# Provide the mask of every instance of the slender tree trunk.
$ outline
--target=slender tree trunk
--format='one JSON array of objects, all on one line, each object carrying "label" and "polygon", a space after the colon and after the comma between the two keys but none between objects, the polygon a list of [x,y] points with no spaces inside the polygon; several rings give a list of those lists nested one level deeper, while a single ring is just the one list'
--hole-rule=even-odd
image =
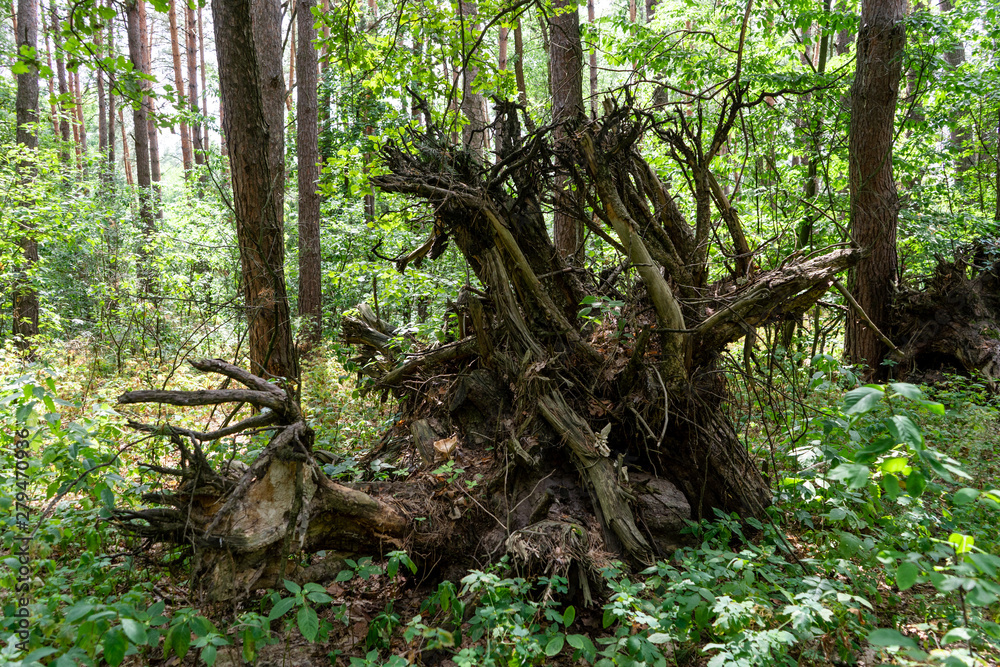
[{"label": "slender tree trunk", "polygon": [[185,30],[185,40],[188,83],[188,101],[192,112],[191,131],[193,156],[196,165],[202,165],[206,163],[201,128],[198,89],[198,54],[196,41],[197,35],[197,26],[194,8],[185,2],[184,7],[186,21]]},{"label": "slender tree trunk", "polygon": [[[59,118],[56,106],[56,100],[55,83],[53,77],[49,75],[47,82],[49,93],[49,100],[51,119],[53,130],[53,134],[56,138],[60,136],[60,131]],[[46,59],[47,65],[50,71],[54,71],[52,61],[52,49],[50,45],[49,32],[50,32],[45,18],[46,14],[43,4],[41,11],[43,31],[45,38]]]},{"label": "slender tree trunk", "polygon": [[[65,64],[62,54],[62,46],[61,31],[57,7],[55,0],[51,0],[51,21],[56,58],[56,72],[60,99],[65,100],[68,96],[68,90]],[[71,136],[67,109],[64,103],[60,102],[59,107],[59,132],[62,142],[60,146],[60,160],[64,166],[69,164],[69,153]]]},{"label": "slender tree trunk", "polygon": [[79,123],[78,104],[76,101],[76,72],[69,70],[67,72],[67,81],[68,93],[73,101],[70,110],[71,115],[70,124],[72,133],[74,150],[77,166],[78,178],[82,179],[84,174],[83,166],[81,142],[81,132]]},{"label": "slender tree trunk", "polygon": [[[186,100],[181,59],[181,50],[178,35],[178,28],[176,6],[176,0],[171,0],[168,11],[175,87],[178,103],[178,107],[182,112],[186,112]],[[183,167],[185,175],[189,175],[193,167],[192,146],[190,131],[186,120],[182,118],[179,124]]]},{"label": "slender tree trunk", "polygon": [[[158,128],[155,117],[156,113],[155,99],[150,95],[152,91],[152,84],[148,81],[143,81],[143,89],[146,93],[142,101],[147,105],[147,131],[149,143],[150,167],[152,186],[154,213],[158,219],[163,217],[161,202],[162,198],[160,157],[158,139]],[[147,20],[145,0],[138,0],[138,4],[140,24],[140,34],[143,46],[144,72],[148,74],[152,74],[152,48],[153,40],[152,27]]]},{"label": "slender tree trunk", "polygon": [[271,181],[270,195],[276,205],[277,220],[280,228],[283,222],[285,180],[284,157],[284,102],[286,91],[284,82],[281,22],[281,8],[279,0],[251,0],[253,23],[253,36],[262,96],[264,118],[267,125],[268,164]]},{"label": "slender tree trunk", "polygon": [[135,183],[133,172],[132,163],[128,146],[126,129],[124,121],[123,109],[119,106],[118,113],[119,124],[121,128],[121,133],[123,153],[123,162],[126,178],[126,183],[129,188],[133,187]]},{"label": "slender tree trunk", "polygon": [[[552,118],[557,127],[553,135],[557,144],[567,141],[568,129],[564,126],[579,122],[585,115],[583,100],[582,84],[583,56],[576,0],[557,0],[553,5],[553,11],[565,10],[549,18],[550,34],[550,67],[553,105]],[[557,251],[572,264],[582,260],[584,223],[566,211],[571,196],[568,190],[568,178],[564,173],[556,177],[557,198],[554,219],[554,240]]]},{"label": "slender tree trunk", "polygon": [[320,239],[320,197],[317,189],[319,176],[318,111],[318,70],[317,53],[313,43],[317,37],[312,10],[316,0],[298,0],[297,19],[299,38],[298,49],[297,116],[298,204],[299,260],[299,314],[302,318],[305,338],[310,344],[319,343],[322,334],[321,244]]},{"label": "slender tree trunk", "polygon": [[527,107],[528,103],[523,61],[524,59],[523,36],[521,22],[519,17],[514,30],[515,56],[515,79],[519,97],[519,103]]},{"label": "slender tree trunk", "polygon": [[[287,88],[285,96],[285,105],[290,115],[293,109],[292,98],[292,91],[294,90],[296,82],[296,44],[297,30],[294,21],[297,17],[297,9],[293,17],[293,25],[289,27],[290,35],[290,44],[289,71],[287,83]],[[293,114],[289,120],[294,123],[295,119]]]},{"label": "slender tree trunk", "polygon": [[[139,274],[143,292],[149,295],[153,290],[153,280],[151,247],[154,241],[155,221],[150,163],[150,155],[148,125],[148,106],[143,98],[143,102],[133,107],[133,126],[136,172],[136,183],[138,187],[139,207],[139,217],[144,237],[140,243],[139,252]],[[146,74],[146,63],[144,43],[141,28],[140,0],[131,0],[126,6],[127,29],[129,53],[135,73]],[[140,90],[145,88],[140,84]]]},{"label": "slender tree trunk", "polygon": [[[589,74],[590,96],[590,107],[591,119],[596,119],[598,112],[597,108],[598,102],[597,96],[598,86],[597,51],[596,44],[589,44]],[[592,28],[594,26],[596,19],[594,0],[587,0],[588,20]]]},{"label": "slender tree trunk", "polygon": [[[201,108],[207,111],[208,107],[207,100],[206,67],[205,60],[205,49],[204,32],[202,12],[202,8],[199,4],[197,12],[199,51],[202,102]],[[210,148],[209,126],[207,122],[202,125],[203,136],[202,139],[203,148],[206,152],[206,156],[205,160],[207,165],[208,157],[207,152]],[[206,174],[202,176],[203,182],[207,183],[208,175]]]},{"label": "slender tree trunk", "polygon": [[[319,101],[318,106],[320,141],[320,155],[324,162],[332,156],[331,129],[331,85],[328,67],[327,46],[330,36],[330,28],[324,20],[321,30],[324,45],[319,58]],[[325,16],[330,12],[329,0],[322,0],[321,11]]]},{"label": "slender tree trunk", "polygon": [[[102,182],[106,184],[110,178],[105,159],[108,148],[109,133],[108,122],[108,110],[107,99],[105,95],[104,74],[103,69],[98,68],[96,72],[96,83],[98,107],[98,171]],[[104,53],[103,44],[103,29],[97,32],[96,37],[97,53],[99,57],[103,57]]]},{"label": "slender tree trunk", "polygon": [[258,72],[258,59],[251,17],[251,0],[213,0],[212,7],[222,100],[225,107],[224,130],[229,146],[234,206],[241,260],[243,289],[249,327],[249,354],[253,371],[266,376],[296,377],[297,373],[292,351],[290,317],[283,272],[284,260],[283,229],[270,168],[272,159],[269,123],[265,115],[264,89],[268,84]]},{"label": "slender tree trunk", "polygon": [[461,0],[458,6],[459,14],[465,35],[462,56],[462,99],[461,108],[469,123],[462,128],[462,142],[481,162],[484,156],[486,119],[485,101],[482,94],[474,91],[473,83],[480,70],[476,62],[476,54],[472,52],[473,43],[481,27],[477,18],[478,9],[476,3]]},{"label": "slender tree trunk", "polygon": [[[879,330],[888,331],[891,320],[891,307],[896,287],[897,273],[896,235],[899,205],[893,173],[892,158],[895,113],[900,83],[902,57],[905,44],[905,0],[863,0],[857,50],[857,71],[851,94],[851,117],[849,143],[850,227],[853,241],[870,252],[849,274],[849,289],[860,306]],[[887,376],[886,367],[880,365],[887,350],[878,335],[856,317],[848,317],[845,351],[851,363],[866,364],[871,375],[880,379]]]},{"label": "slender tree trunk", "polygon": [[[13,291],[13,335],[22,337],[20,343],[27,348],[27,339],[38,334],[39,322],[39,304],[38,293],[31,284],[28,274],[38,261],[38,245],[31,225],[26,221],[19,221],[21,235],[18,241],[23,259]],[[16,140],[18,145],[33,153],[37,147],[36,129],[38,121],[39,75],[38,69],[33,63],[27,62],[27,72],[16,75],[17,89],[15,101],[16,113]],[[36,0],[17,0],[17,11],[15,29],[15,43],[18,50],[37,51],[37,38],[38,12]],[[35,171],[34,161],[30,158],[21,162],[17,168],[23,188],[29,188]],[[21,207],[29,211],[32,207],[33,201],[20,201]]]}]

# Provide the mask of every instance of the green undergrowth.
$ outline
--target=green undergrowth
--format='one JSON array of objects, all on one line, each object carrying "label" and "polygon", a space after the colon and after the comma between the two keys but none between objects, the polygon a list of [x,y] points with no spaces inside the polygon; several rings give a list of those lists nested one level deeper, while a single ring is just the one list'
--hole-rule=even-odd
[{"label": "green undergrowth", "polygon": [[[594,608],[576,602],[564,577],[524,578],[504,560],[428,591],[412,589],[423,575],[403,551],[382,561],[351,560],[332,586],[286,584],[229,617],[193,607],[185,597],[186,556],[178,550],[146,547],[117,533],[107,521],[111,507],[140,507],[139,495],[161,481],[138,471],[137,461],[166,460],[170,447],[125,429],[111,402],[119,392],[143,386],[204,387],[213,380],[182,368],[108,375],[83,356],[58,373],[6,363],[0,385],[0,464],[0,524],[5,568],[0,569],[0,665],[146,665],[181,657],[188,664],[214,664],[222,654],[247,664],[257,664],[269,648],[314,645],[327,664],[378,665],[434,664],[446,658],[459,665],[735,665],[908,664],[987,665],[1000,661],[1000,559],[996,405],[984,384],[957,378],[928,389],[907,384],[861,385],[850,371],[823,355],[789,370],[802,382],[799,403],[780,422],[774,405],[752,433],[751,451],[767,447],[776,503],[760,521],[724,516],[689,526],[691,545],[637,573],[615,563],[595,574]],[[394,417],[393,407],[360,396],[348,372],[325,351],[306,366],[303,400],[322,447],[347,456],[368,447]],[[208,409],[172,415],[144,405],[130,415],[144,422],[168,417],[184,423],[222,419]],[[260,441],[221,442],[212,457],[251,456]],[[365,616],[361,635],[352,600],[373,599],[380,607]],[[28,562],[19,561],[16,538],[31,535]],[[29,455],[16,455],[15,438],[24,437]],[[17,514],[18,502],[32,506],[27,522]],[[23,460],[24,478],[10,475]]]}]

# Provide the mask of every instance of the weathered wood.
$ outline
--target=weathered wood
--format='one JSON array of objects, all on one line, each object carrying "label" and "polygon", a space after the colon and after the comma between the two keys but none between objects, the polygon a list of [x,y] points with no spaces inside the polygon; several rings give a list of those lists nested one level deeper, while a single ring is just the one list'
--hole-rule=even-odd
[{"label": "weathered wood", "polygon": [[230,402],[245,402],[260,408],[269,408],[276,411],[282,411],[285,403],[282,397],[268,391],[262,391],[239,389],[217,390],[174,391],[166,390],[142,390],[127,392],[118,397],[119,405],[147,403],[158,403],[181,406],[213,405]]}]

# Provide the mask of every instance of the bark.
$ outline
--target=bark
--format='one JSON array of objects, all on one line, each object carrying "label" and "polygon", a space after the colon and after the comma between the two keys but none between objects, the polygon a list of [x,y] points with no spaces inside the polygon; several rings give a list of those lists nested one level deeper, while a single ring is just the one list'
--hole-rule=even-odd
[{"label": "bark", "polygon": [[[59,116],[56,107],[56,103],[55,82],[52,76],[47,78],[49,94],[49,100],[51,120],[53,127],[53,133],[56,137],[60,136]],[[42,24],[45,40],[46,62],[50,70],[54,71],[52,60],[52,49],[50,45],[49,36],[50,31],[45,16],[44,6],[43,4],[40,12],[42,15]]]},{"label": "bark", "polygon": [[133,174],[132,163],[128,147],[126,131],[124,120],[123,111],[120,107],[118,111],[119,124],[121,128],[121,132],[123,155],[123,161],[126,177],[126,183],[130,188],[134,186],[135,182]]},{"label": "bark", "polygon": [[[176,0],[171,0],[168,11],[170,30],[170,35],[175,88],[178,108],[182,113],[186,111],[186,100],[181,57],[181,50],[178,36]],[[182,154],[182,162],[185,175],[189,175],[193,167],[192,145],[190,131],[187,121],[182,117],[179,125]]]},{"label": "bark", "polygon": [[297,31],[295,23],[297,22],[297,9],[293,14],[292,24],[289,29],[290,34],[289,69],[285,99],[286,108],[289,113],[289,122],[294,124],[295,118],[291,112],[293,111],[292,98],[292,93],[296,84],[296,63],[297,47],[296,43]]},{"label": "bark", "polygon": [[[216,45],[219,65],[221,98],[226,110],[223,127],[228,143],[238,241],[240,248],[243,292],[249,328],[249,351],[252,370],[258,374],[276,377],[293,378],[297,376],[292,350],[289,308],[284,280],[284,252],[283,229],[274,190],[275,179],[271,173],[272,149],[269,124],[265,115],[264,94],[252,28],[250,0],[215,0],[212,6]],[[279,98],[277,108],[280,113],[282,108]]]},{"label": "bark", "polygon": [[[18,242],[23,258],[13,290],[13,335],[22,337],[21,344],[27,344],[27,339],[38,334],[39,320],[39,303],[38,294],[27,275],[38,261],[38,244],[31,226],[25,222],[18,222],[21,233]],[[39,74],[37,66],[29,60],[26,64],[29,71],[16,75],[17,87],[15,102],[17,144],[30,153],[37,148],[36,126],[38,122]],[[36,0],[18,0],[15,31],[15,43],[19,53],[36,51],[38,16]],[[23,187],[28,188],[35,172],[34,162],[30,157],[17,165]],[[21,200],[20,207],[30,210],[34,202]]]},{"label": "bark", "polygon": [[[152,91],[152,82],[145,81],[142,88],[147,92],[143,102],[147,105],[147,132],[149,144],[150,164],[150,169],[154,198],[154,208],[156,216],[162,218],[162,212],[160,204],[161,196],[160,182],[161,178],[161,170],[158,139],[158,127],[155,119],[156,111],[154,98],[149,95]],[[143,46],[144,72],[152,74],[152,49],[153,37],[151,29],[147,20],[145,0],[138,0],[140,35]]]},{"label": "bark", "polygon": [[[204,32],[202,11],[202,7],[199,3],[197,13],[198,35],[201,87],[202,103],[201,108],[207,112],[208,107],[207,102],[207,93]],[[206,164],[207,162],[207,152],[210,148],[209,126],[205,122],[202,127],[203,131],[202,143],[203,148],[206,152]],[[204,174],[202,178],[203,183],[207,183],[208,175]]]},{"label": "bark", "polygon": [[78,73],[72,70],[68,70],[67,75],[68,91],[71,100],[70,105],[71,120],[70,122],[72,131],[74,151],[76,157],[78,177],[82,180],[85,176],[83,142],[83,135],[81,121],[81,102],[78,98]]},{"label": "bark", "polygon": [[279,0],[252,0],[253,35],[263,106],[264,117],[267,129],[268,165],[271,182],[269,197],[274,201],[278,227],[283,224],[285,171],[284,166],[284,103],[286,91],[283,71],[281,21],[281,6]]},{"label": "bark", "polygon": [[315,0],[298,0],[297,18],[299,37],[297,103],[298,207],[299,253],[299,314],[303,319],[304,336],[309,344],[319,343],[322,336],[322,309],[321,268],[319,172],[318,117],[318,71],[317,52],[313,45],[317,37],[312,10],[315,6]]},{"label": "bark", "polygon": [[[96,87],[98,107],[98,169],[102,183],[106,184],[110,182],[112,174],[107,167],[106,158],[108,147],[109,134],[108,117],[108,108],[107,99],[105,95],[104,72],[102,68],[98,68],[96,72]],[[97,55],[103,58],[103,29],[98,31],[96,35]],[[113,142],[113,130],[110,136]]]},{"label": "bark", "polygon": [[523,37],[520,17],[518,19],[514,30],[515,70],[515,79],[518,92],[518,98],[521,105],[527,107],[528,101],[523,62],[524,58]]},{"label": "bark", "polygon": [[[116,108],[113,82],[109,81],[107,102],[108,138],[105,167],[103,170],[107,175],[109,186],[113,192],[115,181],[115,168],[116,164],[115,153],[115,130]],[[108,22],[108,54],[114,54],[114,17]]]},{"label": "bark", "polygon": [[[594,120],[597,118],[598,71],[597,66],[597,44],[591,44],[589,50],[589,77],[590,109],[591,119]],[[593,28],[596,19],[595,10],[595,4],[594,0],[587,0],[588,21]]]},{"label": "bark", "polygon": [[[556,128],[554,135],[557,150],[565,144],[567,135],[575,125],[583,120],[585,114],[582,89],[583,55],[577,6],[576,0],[559,0],[553,4],[553,14],[549,19],[550,41],[550,87],[552,94],[552,121]],[[555,185],[554,237],[556,250],[573,264],[580,264],[583,258],[584,224],[568,210],[574,208],[569,200],[573,197],[568,190],[568,175],[557,174]]]},{"label": "bark", "polygon": [[[56,3],[52,0],[50,4],[51,25],[56,56],[56,70],[59,95],[61,99],[66,99],[68,95],[68,90],[65,64],[62,54],[62,43],[60,23]],[[62,140],[60,147],[60,160],[64,166],[69,165],[70,133],[70,126],[68,116],[68,111],[63,102],[58,105],[59,113],[59,134]]]},{"label": "bark", "polygon": [[193,158],[196,165],[200,166],[206,164],[205,146],[202,138],[201,125],[201,112],[199,108],[198,85],[198,54],[196,46],[197,28],[194,8],[189,3],[184,3],[185,21],[185,43],[188,84],[188,100],[191,112],[191,131]]},{"label": "bark", "polygon": [[[133,107],[133,129],[135,156],[135,178],[138,189],[140,225],[143,231],[143,237],[139,246],[139,271],[142,290],[148,296],[154,291],[151,248],[156,230],[150,163],[148,124],[148,106],[143,98],[141,103]],[[139,0],[133,0],[126,5],[127,32],[129,53],[134,72],[146,74],[146,63],[144,43],[141,35]],[[139,89],[143,92],[144,86],[139,84]]]},{"label": "bark", "polygon": [[[863,4],[858,40],[857,70],[851,94],[852,109],[849,140],[850,230],[854,242],[870,253],[850,272],[848,288],[857,302],[877,327],[886,331],[891,321],[891,307],[897,279],[896,234],[899,204],[893,175],[892,150],[894,135],[894,119],[901,75],[901,63],[905,42],[905,2],[901,0],[866,0]],[[845,345],[847,357],[852,363],[865,364],[871,377],[881,378],[887,377],[887,367],[880,365],[887,352],[883,342],[857,318],[848,316]]]},{"label": "bark", "polygon": [[477,18],[478,10],[477,3],[460,0],[458,6],[463,32],[463,46],[461,75],[462,79],[462,96],[461,109],[469,122],[462,128],[462,143],[479,161],[483,161],[486,142],[485,132],[487,124],[485,102],[482,93],[474,92],[473,82],[479,73],[476,55],[472,50],[473,43],[478,36],[481,26]]}]

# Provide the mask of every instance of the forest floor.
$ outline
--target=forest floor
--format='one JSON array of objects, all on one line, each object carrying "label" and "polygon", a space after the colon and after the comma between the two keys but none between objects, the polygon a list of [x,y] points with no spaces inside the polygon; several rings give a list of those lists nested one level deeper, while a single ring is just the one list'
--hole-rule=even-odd
[{"label": "forest floor", "polygon": [[[58,500],[32,540],[32,649],[43,664],[391,665],[644,665],[1000,664],[997,570],[1000,559],[1000,453],[1000,414],[996,398],[976,382],[954,377],[902,405],[898,395],[861,413],[845,405],[856,383],[850,372],[828,361],[810,365],[776,361],[784,381],[762,369],[749,385],[734,374],[731,417],[768,473],[777,501],[764,524],[727,517],[691,526],[691,545],[637,575],[611,562],[598,575],[591,608],[570,597],[566,579],[522,576],[506,561],[442,582],[398,552],[386,562],[350,561],[334,583],[282,589],[232,607],[199,604],[187,588],[188,565],[183,550],[147,545],[118,533],[105,519],[112,504],[138,505],[138,494],[157,482],[137,464],[152,460],[164,465],[169,446],[125,428],[125,411],[112,408],[121,392],[146,387],[205,388],[211,377],[171,363],[130,362],[120,369],[82,345],[46,350],[43,364],[26,369],[9,350],[0,359],[0,400],[20,422],[39,432],[31,447],[40,464],[32,473],[33,522],[54,497]],[[339,455],[325,470],[337,478],[391,479],[411,474],[378,461],[364,470],[358,461],[397,417],[393,401],[364,396],[334,356],[322,350],[304,370],[302,404],[317,435],[316,446]],[[928,455],[896,449],[869,459],[849,457],[899,414],[912,417]],[[211,408],[129,407],[128,418],[204,427],[225,418]],[[251,461],[263,438],[225,440],[209,456],[217,463],[233,457]],[[938,473],[919,490],[904,470],[931,458]],[[11,628],[13,575],[0,575],[5,632]],[[442,490],[461,482],[451,466],[429,471]],[[895,474],[911,493],[890,494],[885,479]],[[19,664],[10,645],[0,653],[0,666]],[[0,496],[16,496],[8,480]],[[782,388],[763,395],[762,385]]]}]

